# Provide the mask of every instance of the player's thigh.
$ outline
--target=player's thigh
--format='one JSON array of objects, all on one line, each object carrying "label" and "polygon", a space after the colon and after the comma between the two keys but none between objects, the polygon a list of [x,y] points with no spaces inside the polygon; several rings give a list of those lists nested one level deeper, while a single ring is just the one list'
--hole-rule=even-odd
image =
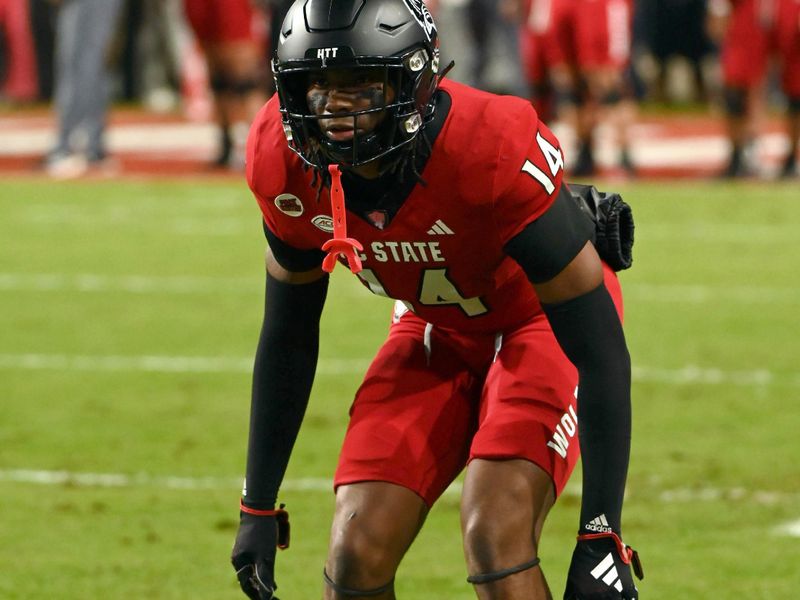
[{"label": "player's thigh", "polygon": [[434,328],[426,334],[426,323],[408,312],[391,329],[389,336],[369,368],[357,393],[350,411],[350,420],[343,444],[334,482],[337,487],[364,481],[380,481],[405,487],[420,496],[428,506],[432,505],[465,465],[471,437],[475,426],[480,386],[463,361],[449,345],[450,341]]},{"label": "player's thigh", "polygon": [[544,57],[545,48],[543,36],[538,35],[529,29],[523,29],[520,35],[520,56],[522,61],[523,69],[527,82],[533,84],[542,84],[546,81],[547,74]]},{"label": "player's thigh", "polygon": [[722,43],[720,60],[722,68],[722,75],[724,84],[730,87],[743,88],[751,88],[758,84],[764,77],[768,61],[769,40],[765,29],[760,25],[756,15],[757,11],[753,0],[744,0],[734,8]]},{"label": "player's thigh", "polygon": [[254,40],[246,39],[240,39],[216,43],[210,47],[210,53],[213,57],[212,61],[214,72],[224,73],[234,81],[238,78],[254,77],[264,66],[264,59],[261,45]]},{"label": "player's thigh", "polygon": [[205,0],[183,0],[184,13],[187,20],[197,39],[204,47],[214,37],[215,26],[214,24],[215,18],[212,5]]},{"label": "player's thigh", "polygon": [[184,0],[184,7],[186,16],[196,35],[204,47],[246,41],[257,41],[264,38],[266,26],[263,15],[256,10],[250,0]]},{"label": "player's thigh", "polygon": [[[556,496],[561,493],[579,458],[579,447],[577,433],[577,398],[578,374],[576,369],[563,353],[545,316],[539,316],[503,337],[501,347],[489,370],[483,386],[477,429],[471,444],[470,459],[500,460],[521,459],[537,465],[551,480]],[[611,268],[604,264],[604,282],[622,321],[623,317],[623,300],[619,280]]]},{"label": "player's thigh", "polygon": [[780,6],[781,10],[776,25],[776,48],[782,68],[782,88],[789,97],[795,99],[800,98],[800,3],[793,0],[781,0]]},{"label": "player's thigh", "polygon": [[389,483],[374,481],[338,486],[336,494],[336,509],[332,525],[326,570],[333,580],[360,589],[371,589],[383,585],[392,578],[403,557],[422,526],[429,510],[422,498],[407,488]]},{"label": "player's thigh", "polygon": [[624,69],[630,59],[632,36],[632,8],[629,0],[581,0],[577,5],[575,22],[578,62],[582,70],[587,71],[599,68],[613,68],[619,70]]},{"label": "player's thigh", "polygon": [[543,314],[522,327],[505,335],[495,361],[490,369],[484,385],[477,431],[471,444],[470,459],[502,460],[507,459],[523,459],[537,465],[548,474],[557,493],[563,488],[578,459],[576,389],[578,378],[576,369],[564,355]]},{"label": "player's thigh", "polygon": [[[503,552],[514,556],[502,562],[519,564],[529,559],[538,544],[544,522],[556,498],[551,476],[536,464],[524,459],[502,459],[496,460],[474,459],[468,465],[464,482],[461,504],[461,523],[468,554],[485,551],[495,554]],[[496,543],[502,548],[492,547]]]},{"label": "player's thigh", "polygon": [[547,65],[552,68],[562,65],[570,65],[576,63],[576,41],[574,0],[552,0],[550,25],[542,35],[544,58]]}]

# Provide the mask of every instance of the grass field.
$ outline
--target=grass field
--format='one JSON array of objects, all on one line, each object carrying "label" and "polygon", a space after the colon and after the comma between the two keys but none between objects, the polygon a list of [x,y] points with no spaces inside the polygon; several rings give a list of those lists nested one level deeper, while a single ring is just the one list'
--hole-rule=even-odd
[{"label": "grass field", "polygon": [[[263,241],[256,206],[242,182],[117,181],[63,184],[5,179],[0,192],[0,599],[241,599],[228,558],[235,531],[249,407],[249,369],[261,318]],[[639,586],[644,600],[796,599],[800,585],[800,410],[798,243],[800,196],[797,185],[682,183],[620,184],[637,217],[635,267],[621,276],[627,299],[626,327],[634,363],[634,446],[624,518],[627,540],[639,550],[647,576]],[[337,269],[323,319],[320,368],[307,417],[280,496],[292,513],[293,547],[279,556],[278,579],[282,600],[318,599],[333,499],[328,485],[346,422],[346,411],[364,368],[386,332],[391,303],[368,294],[348,275]],[[438,503],[397,577],[397,591],[402,600],[473,598],[465,579],[458,523],[458,495],[454,491]],[[570,486],[547,523],[540,555],[556,597],[560,597],[577,524],[578,489]]]}]

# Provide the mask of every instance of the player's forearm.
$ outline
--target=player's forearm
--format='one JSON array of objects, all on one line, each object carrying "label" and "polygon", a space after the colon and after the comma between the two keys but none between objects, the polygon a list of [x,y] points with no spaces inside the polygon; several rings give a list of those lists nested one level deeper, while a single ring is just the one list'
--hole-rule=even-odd
[{"label": "player's forearm", "polygon": [[544,307],[554,332],[565,353],[579,370],[578,417],[583,469],[583,493],[580,528],[582,533],[599,531],[591,527],[604,527],[601,514],[614,531],[620,532],[622,505],[630,451],[631,423],[630,388],[630,360],[620,320],[604,284],[591,292],[559,305]]},{"label": "player's forearm", "polygon": [[254,367],[247,463],[245,503],[251,506],[270,508],[274,503],[307,407],[318,356],[319,321],[327,289],[328,277],[307,284],[295,285],[280,282],[268,275],[267,283],[265,316],[259,341]]}]

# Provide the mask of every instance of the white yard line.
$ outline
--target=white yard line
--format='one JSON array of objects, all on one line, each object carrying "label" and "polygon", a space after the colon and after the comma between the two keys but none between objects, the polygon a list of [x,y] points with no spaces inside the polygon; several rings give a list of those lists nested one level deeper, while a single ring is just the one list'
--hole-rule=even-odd
[{"label": "white yard line", "polygon": [[[135,372],[188,373],[251,373],[253,364],[253,357],[240,357],[167,356],[151,355],[127,356],[118,355],[96,356],[86,355],[32,354],[0,354],[0,369],[77,371],[86,372],[117,372],[122,371]],[[323,359],[319,360],[317,373],[321,375],[342,375],[363,373],[369,365],[369,359]]]},{"label": "white yard line", "polygon": [[668,223],[646,222],[637,225],[636,233],[644,239],[655,241],[669,241],[673,242],[677,239],[695,244],[712,244],[716,245],[726,243],[741,245],[762,245],[791,244],[796,242],[796,230],[794,226],[785,222],[775,223],[726,223],[722,222],[712,223]]},{"label": "white yard line", "polygon": [[775,528],[774,533],[780,535],[800,538],[800,519],[790,522],[785,523]]},{"label": "white yard line", "polygon": [[[0,370],[45,370],[91,372],[121,372],[201,373],[249,373],[252,368],[252,357],[225,357],[146,355],[125,356],[121,355],[81,355],[28,353],[24,354],[1,353],[0,358]],[[633,380],[640,382],[655,382],[676,385],[688,385],[699,384],[710,385],[765,386],[781,382],[800,388],[800,373],[785,373],[778,375],[768,369],[760,369],[736,371],[688,365],[677,369],[642,366],[636,366],[633,370]],[[320,358],[317,370],[318,375],[350,375],[363,373],[369,365],[369,358],[338,359]]]},{"label": "white yard line", "polygon": [[[148,487],[172,490],[239,490],[243,479],[235,477],[190,477],[170,475],[77,472],[62,470],[0,469],[0,482],[54,486],[64,486],[94,488],[137,488]],[[740,487],[732,488],[705,487],[701,488],[681,488],[663,491],[657,495],[660,502],[667,504],[688,503],[739,502],[767,506],[774,506],[780,503],[796,503],[800,498],[800,493],[771,490],[749,490]],[[313,492],[330,493],[333,489],[332,479],[310,477],[285,479],[280,488],[285,492]],[[776,534],[800,537],[800,520],[779,525],[773,529]],[[581,491],[579,483],[569,483],[561,495],[575,498],[580,497]],[[463,483],[456,481],[445,490],[446,495],[460,495]]]},{"label": "white yard line", "polygon": [[788,492],[784,491],[747,489],[742,487],[722,488],[707,486],[694,488],[676,488],[660,492],[659,499],[665,503],[681,503],[734,502],[748,502],[760,505],[771,506],[784,502],[800,502],[800,492]]},{"label": "white yard line", "polygon": [[662,303],[676,303],[699,304],[714,302],[749,304],[800,304],[800,288],[768,286],[722,285],[680,284],[623,283],[623,291],[626,298],[632,298],[649,302]]},{"label": "white yard line", "polygon": [[[137,294],[182,294],[232,292],[248,293],[261,291],[264,282],[257,278],[245,278],[186,276],[116,275],[91,273],[73,274],[0,272],[0,291],[62,292],[69,291],[92,293],[121,292]],[[627,283],[624,287],[626,295],[651,302],[680,303],[698,304],[718,301],[722,298],[727,302],[750,304],[800,303],[800,289],[791,287],[740,285],[669,284]]]},{"label": "white yard line", "polygon": [[143,276],[137,275],[109,276],[91,273],[68,275],[45,273],[0,273],[0,290],[13,291],[54,292],[72,291],[93,293],[120,292],[139,294],[152,293],[181,294],[235,292],[259,292],[263,286],[263,282],[256,278],[195,277],[189,276]]},{"label": "white yard line", "polygon": [[[153,475],[145,473],[130,474],[114,473],[101,473],[22,469],[0,469],[0,482],[21,483],[43,485],[108,488],[151,487],[174,490],[190,490],[239,489],[242,485],[242,477],[189,477],[170,475]],[[298,478],[285,480],[281,486],[282,491],[332,492],[333,488],[332,480],[325,478]],[[461,482],[456,482],[448,488],[448,493],[461,493]]]},{"label": "white yard line", "polygon": [[[688,365],[678,369],[642,366],[634,366],[632,376],[634,381],[662,383],[676,385],[703,384],[710,385],[763,386],[773,384],[778,379],[774,373],[766,369],[760,369],[736,371],[724,370],[716,368],[703,368],[693,365]],[[791,374],[788,379],[795,385],[800,385],[800,374]],[[786,379],[785,375],[780,379]]]}]

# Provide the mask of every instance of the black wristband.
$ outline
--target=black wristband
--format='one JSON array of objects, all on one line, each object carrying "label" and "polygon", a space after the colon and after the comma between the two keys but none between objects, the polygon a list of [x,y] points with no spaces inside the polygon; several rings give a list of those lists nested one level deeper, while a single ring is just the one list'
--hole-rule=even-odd
[{"label": "black wristband", "polygon": [[583,491],[580,533],[593,532],[585,526],[602,514],[609,526],[618,533],[621,529],[621,513],[630,449],[631,424],[630,389],[630,359],[621,324],[612,299],[602,283],[592,291],[562,304],[543,306],[556,337],[565,353],[579,371],[578,406],[578,425],[583,467]]},{"label": "black wristband", "polygon": [[327,291],[328,276],[307,284],[294,285],[279,281],[267,274],[265,314],[254,365],[245,495],[244,500],[249,507],[273,507],[307,406],[317,362],[319,338],[319,322]]}]

